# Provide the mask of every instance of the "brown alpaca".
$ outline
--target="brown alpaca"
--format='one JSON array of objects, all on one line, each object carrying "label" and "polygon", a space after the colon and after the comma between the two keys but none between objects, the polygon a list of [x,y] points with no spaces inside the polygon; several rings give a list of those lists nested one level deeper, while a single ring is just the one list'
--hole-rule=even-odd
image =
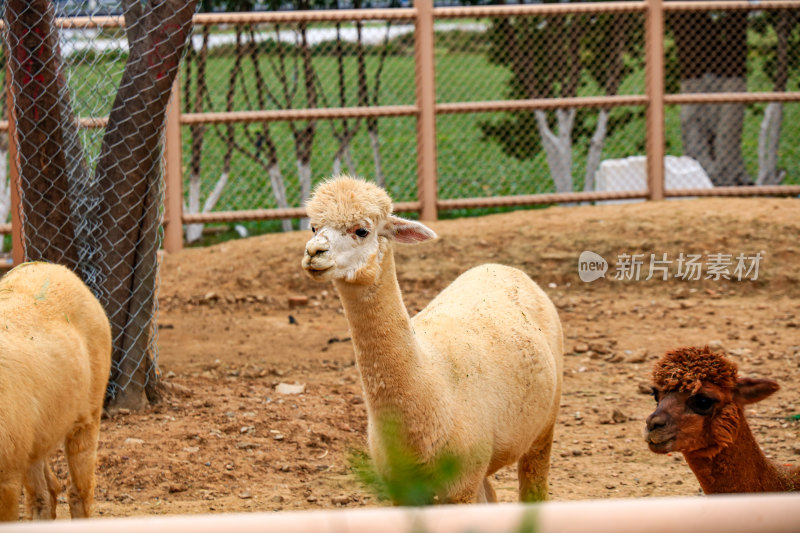
[{"label": "brown alpaca", "polygon": [[765,456],[755,439],[744,415],[744,406],[765,399],[780,388],[774,380],[764,379],[738,378],[736,365],[719,354],[713,353],[707,348],[686,347],[668,352],[656,363],[653,373],[653,391],[658,404],[656,410],[647,418],[645,437],[651,451],[657,453],[682,452],[705,494],[751,492],[780,492],[800,490],[800,468],[788,469],[773,463]]}]

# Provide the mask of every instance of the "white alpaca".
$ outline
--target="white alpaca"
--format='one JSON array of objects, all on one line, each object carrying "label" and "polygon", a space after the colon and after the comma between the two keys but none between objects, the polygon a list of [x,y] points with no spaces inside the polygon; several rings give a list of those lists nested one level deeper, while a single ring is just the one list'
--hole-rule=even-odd
[{"label": "white alpaca", "polygon": [[363,180],[342,176],[319,185],[306,207],[315,234],[306,245],[302,266],[315,281],[332,280],[340,296],[351,331],[367,404],[369,449],[378,474],[391,482],[395,459],[389,455],[396,436],[383,431],[387,418],[395,419],[402,438],[413,453],[413,461],[425,467],[444,455],[458,458],[458,475],[436,494],[440,502],[497,501],[487,477],[518,460],[520,500],[545,500],[553,431],[560,399],[563,343],[561,326],[555,307],[543,291],[525,273],[513,268],[491,263],[473,268],[461,275],[414,318],[409,318],[396,277],[392,242],[419,243],[436,237],[435,233],[421,223],[391,216],[391,199],[382,189]]},{"label": "white alpaca", "polygon": [[109,322],[101,305],[79,278],[65,267],[44,263],[25,263],[12,270],[0,280],[0,420],[0,520],[9,521],[18,519],[18,501],[23,481],[25,486],[27,511],[33,519],[55,518],[57,498],[60,487],[48,464],[48,459],[57,446],[63,443],[72,481],[69,496],[71,516],[76,519],[90,516],[94,499],[96,450],[103,404],[111,362],[111,336]]}]

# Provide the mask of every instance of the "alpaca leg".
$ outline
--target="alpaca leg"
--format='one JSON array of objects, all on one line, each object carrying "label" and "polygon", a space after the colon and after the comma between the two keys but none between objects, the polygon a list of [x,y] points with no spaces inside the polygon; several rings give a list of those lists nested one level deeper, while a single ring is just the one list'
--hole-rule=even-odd
[{"label": "alpaca leg", "polygon": [[27,473],[24,481],[26,498],[26,512],[29,519],[36,520],[56,519],[57,494],[59,489],[57,480],[53,474],[46,459],[44,459],[32,464]]},{"label": "alpaca leg", "polygon": [[21,484],[20,480],[16,478],[0,480],[0,521],[16,521],[19,517],[19,499],[21,488]]},{"label": "alpaca leg", "polygon": [[490,482],[489,477],[484,477],[481,488],[479,502],[484,503],[497,503],[497,498],[496,493],[492,486]]},{"label": "alpaca leg", "polygon": [[548,495],[548,476],[550,465],[550,457],[553,435],[553,426],[518,460],[519,493],[521,502],[533,502],[546,500]]},{"label": "alpaca leg", "polygon": [[99,430],[99,424],[93,424],[79,427],[65,440],[65,450],[70,472],[71,481],[69,493],[69,504],[72,518],[85,518],[91,515],[94,499],[96,452]]},{"label": "alpaca leg", "polygon": [[486,498],[484,485],[482,482],[483,476],[477,475],[461,480],[458,486],[452,487],[444,498],[442,498],[442,503],[447,504],[457,504],[468,503],[485,502]]}]

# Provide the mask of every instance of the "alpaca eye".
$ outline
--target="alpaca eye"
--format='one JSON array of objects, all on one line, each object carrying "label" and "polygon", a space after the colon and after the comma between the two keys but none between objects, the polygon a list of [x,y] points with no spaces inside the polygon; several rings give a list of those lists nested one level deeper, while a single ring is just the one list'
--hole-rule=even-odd
[{"label": "alpaca eye", "polygon": [[654,388],[652,388],[651,393],[651,395],[655,400],[657,403],[659,400],[659,393],[658,389]]},{"label": "alpaca eye", "polygon": [[363,238],[369,235],[369,231],[364,228],[360,228],[355,231],[355,234],[359,237]]},{"label": "alpaca eye", "polygon": [[312,233],[316,233],[316,228],[312,226],[311,229]]},{"label": "alpaca eye", "polygon": [[707,396],[700,394],[691,397],[688,403],[689,407],[698,414],[704,415],[709,414],[713,407],[716,402],[716,400]]}]

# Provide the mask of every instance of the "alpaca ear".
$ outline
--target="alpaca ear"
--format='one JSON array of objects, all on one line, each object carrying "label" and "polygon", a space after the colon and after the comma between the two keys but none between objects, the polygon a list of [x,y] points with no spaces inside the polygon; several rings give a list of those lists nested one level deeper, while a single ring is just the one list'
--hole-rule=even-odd
[{"label": "alpaca ear", "polygon": [[744,405],[758,402],[768,397],[780,389],[779,385],[776,381],[768,379],[740,378],[738,380],[735,394],[738,400]]},{"label": "alpaca ear", "polygon": [[420,222],[395,216],[390,216],[388,222],[384,228],[383,233],[386,236],[400,243],[414,244],[437,238],[437,236],[435,232]]}]

